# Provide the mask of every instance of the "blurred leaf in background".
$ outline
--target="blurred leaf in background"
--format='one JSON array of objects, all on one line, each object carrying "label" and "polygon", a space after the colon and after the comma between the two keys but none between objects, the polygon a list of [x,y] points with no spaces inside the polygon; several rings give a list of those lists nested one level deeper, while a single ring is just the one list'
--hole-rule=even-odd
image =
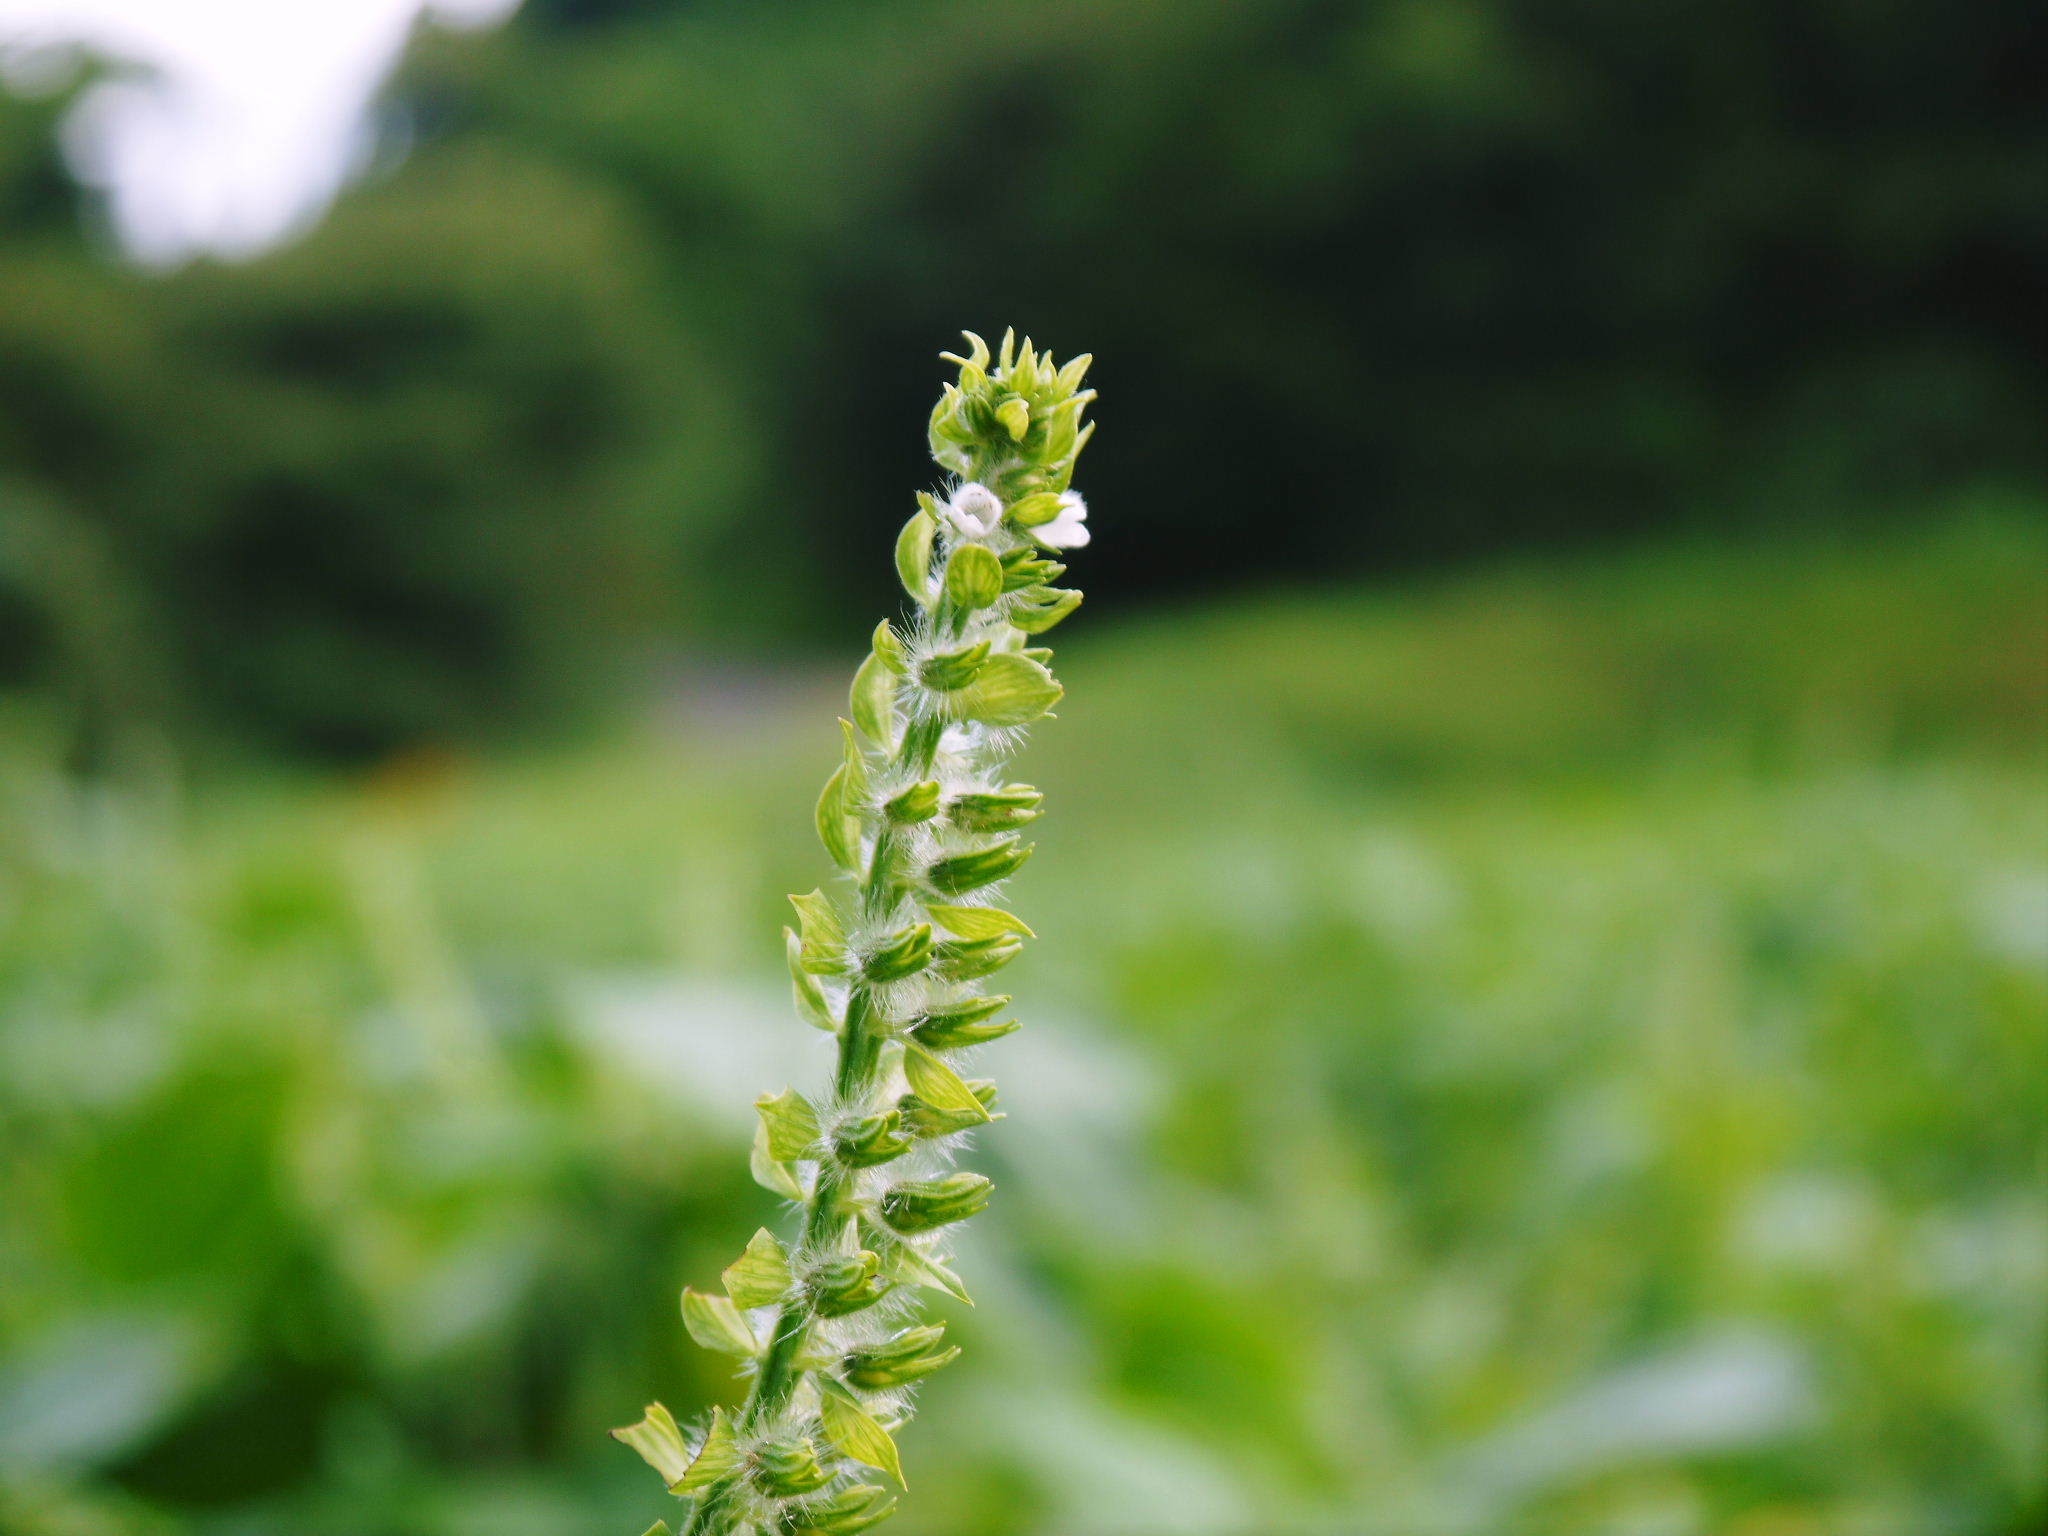
[{"label": "blurred leaf in background", "polygon": [[[2038,1111],[2048,1007],[2048,816],[2040,790],[2046,544],[2034,525],[1984,508],[1939,532],[1866,545],[1524,565],[1382,596],[1302,595],[1077,643],[1072,693],[1038,767],[1065,812],[1031,871],[1040,933],[997,1168],[1014,1197],[973,1256],[979,1305],[946,1317],[971,1347],[919,1421],[920,1498],[904,1533],[1585,1532],[2018,1535],[2040,1517],[2047,1432]],[[489,764],[420,757],[354,784],[272,773],[90,785],[60,771],[33,711],[11,717],[0,864],[0,1525],[11,1531],[490,1535],[652,1519],[637,1467],[594,1432],[656,1383],[680,1409],[730,1395],[722,1364],[681,1340],[672,1277],[712,1273],[771,1207],[743,1169],[748,1099],[815,1068],[821,1038],[789,1017],[774,937],[780,894],[819,866],[800,807],[832,740],[828,680],[785,694],[704,689],[679,705],[682,727]]]},{"label": "blurred leaf in background", "polygon": [[1387,570],[1642,533],[1919,519],[1959,487],[2038,489],[2048,388],[2033,279],[2048,243],[2036,190],[2048,173],[2035,93],[2042,34],[2017,2],[1844,8],[1769,0],[1675,10],[1578,1],[1056,0],[998,10],[946,0],[804,0],[779,6],[532,0],[498,30],[425,36],[383,104],[382,158],[321,226],[268,258],[150,277],[108,265],[48,149],[49,105],[10,106],[1,124],[0,493],[32,499],[104,587],[121,587],[138,685],[76,669],[63,592],[14,560],[0,576],[0,675],[66,682],[118,715],[152,704],[272,745],[360,760],[408,743],[516,732],[672,650],[813,648],[888,600],[887,579],[826,583],[901,522],[903,488],[929,477],[920,439],[933,350],[963,322],[1089,338],[1118,413],[1091,476],[1132,532],[1102,545],[1095,589],[1108,609],[1261,576]]}]

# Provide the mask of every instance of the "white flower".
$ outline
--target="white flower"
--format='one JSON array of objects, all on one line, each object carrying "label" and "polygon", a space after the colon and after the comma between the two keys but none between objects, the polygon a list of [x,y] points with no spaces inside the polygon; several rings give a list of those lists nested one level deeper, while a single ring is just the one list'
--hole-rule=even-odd
[{"label": "white flower", "polygon": [[1089,544],[1091,535],[1086,525],[1087,509],[1084,499],[1077,492],[1067,491],[1059,497],[1061,511],[1050,521],[1030,531],[1039,542],[1051,549],[1079,548]]},{"label": "white flower", "polygon": [[977,482],[969,482],[957,488],[942,510],[963,536],[971,538],[984,536],[993,531],[1000,521],[1003,511],[1002,503],[993,491]]}]

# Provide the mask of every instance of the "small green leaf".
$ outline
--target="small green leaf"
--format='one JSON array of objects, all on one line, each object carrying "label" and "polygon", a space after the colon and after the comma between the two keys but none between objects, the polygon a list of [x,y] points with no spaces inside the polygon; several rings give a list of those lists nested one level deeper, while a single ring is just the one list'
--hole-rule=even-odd
[{"label": "small green leaf", "polygon": [[658,1521],[645,1532],[642,1536],[670,1536],[670,1529],[665,1521]]},{"label": "small green leaf", "polygon": [[801,942],[794,930],[784,927],[785,949],[796,1009],[805,1022],[828,1033],[836,1033],[838,1025],[822,987],[815,976],[803,967]]},{"label": "small green leaf", "polygon": [[827,1439],[846,1457],[889,1474],[907,1490],[897,1449],[888,1432],[844,1389],[828,1382],[821,1382],[821,1423]]},{"label": "small green leaf", "polygon": [[913,1041],[906,1040],[903,1066],[906,1077],[913,1091],[928,1104],[947,1114],[970,1118],[975,1123],[987,1123],[990,1118],[986,1109],[961,1077],[936,1056]]},{"label": "small green leaf", "polygon": [[839,722],[843,737],[843,759],[846,772],[847,804],[850,812],[856,808],[859,801],[868,794],[869,780],[866,758],[860,742],[859,734],[851,721],[841,718]]},{"label": "small green leaf", "polygon": [[871,637],[871,650],[885,662],[895,673],[902,674],[906,669],[906,658],[901,638],[888,620],[884,619],[878,623]]},{"label": "small green leaf", "polygon": [[756,1108],[766,1135],[769,1154],[775,1161],[786,1163],[813,1155],[820,1130],[818,1118],[811,1104],[792,1088],[786,1088],[780,1095],[763,1095],[756,1102]]},{"label": "small green leaf", "polygon": [[680,1494],[698,1492],[737,1469],[744,1461],[744,1453],[722,1407],[715,1407],[705,1441],[685,1475],[671,1486],[671,1491]]},{"label": "small green leaf", "polygon": [[686,1474],[692,1459],[678,1426],[666,1408],[658,1402],[646,1406],[642,1420],[631,1426],[610,1430],[611,1436],[638,1453],[662,1478],[671,1489]]},{"label": "small green leaf", "polygon": [[804,1190],[787,1165],[774,1159],[768,1147],[767,1128],[764,1124],[757,1124],[754,1141],[749,1160],[750,1174],[760,1186],[789,1200],[800,1201],[804,1198]]},{"label": "small green leaf", "polygon": [[853,721],[863,734],[885,750],[894,750],[894,709],[897,675],[878,654],[871,652],[857,671],[850,689],[849,702]]},{"label": "small green leaf", "polygon": [[686,1287],[682,1293],[681,1309],[686,1328],[691,1338],[705,1349],[746,1358],[756,1357],[760,1352],[759,1341],[732,1301],[725,1297],[709,1295]]},{"label": "small green leaf", "polygon": [[921,605],[928,604],[931,597],[930,564],[938,524],[928,496],[920,495],[920,511],[905,523],[896,542],[894,556],[897,573],[906,593]]},{"label": "small green leaf", "polygon": [[856,870],[860,861],[860,824],[846,809],[846,769],[843,764],[829,778],[820,796],[815,813],[816,826],[821,842],[836,864],[849,871]]},{"label": "small green leaf", "polygon": [[1041,717],[1063,696],[1064,689],[1041,664],[1014,652],[1001,652],[989,657],[971,683],[952,696],[955,710],[966,718],[998,726],[1024,725]]},{"label": "small green leaf", "polygon": [[849,968],[843,927],[836,909],[821,890],[788,897],[800,917],[800,962],[804,969],[814,974],[841,974]]},{"label": "small green leaf", "polygon": [[960,609],[973,610],[984,608],[995,602],[1003,590],[1004,574],[998,557],[984,545],[968,543],[956,547],[948,560],[945,579],[946,596]]},{"label": "small green leaf", "polygon": [[890,1274],[897,1280],[948,1294],[970,1306],[974,1305],[958,1275],[942,1262],[906,1242],[899,1242],[890,1246],[889,1257]]},{"label": "small green leaf", "polygon": [[793,1282],[786,1250],[774,1234],[764,1228],[758,1230],[739,1258],[722,1273],[722,1282],[734,1305],[742,1310],[771,1304],[780,1300]]},{"label": "small green leaf", "polygon": [[1019,917],[998,908],[931,905],[927,910],[934,921],[961,938],[969,940],[984,940],[1012,934],[1028,938],[1037,937]]}]

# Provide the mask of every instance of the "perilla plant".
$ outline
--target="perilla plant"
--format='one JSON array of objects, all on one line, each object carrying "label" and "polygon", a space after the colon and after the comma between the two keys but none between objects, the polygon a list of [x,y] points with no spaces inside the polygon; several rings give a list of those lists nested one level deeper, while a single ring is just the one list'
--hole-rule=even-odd
[{"label": "perilla plant", "polygon": [[762,1096],[751,1164],[756,1180],[790,1204],[788,1231],[758,1230],[712,1291],[683,1290],[682,1321],[695,1342],[746,1362],[747,1398],[686,1432],[658,1402],[615,1436],[639,1453],[687,1505],[681,1536],[855,1536],[888,1517],[904,1479],[895,1436],[910,1416],[917,1384],[957,1356],[940,1327],[919,1321],[920,1288],[967,1297],[947,1258],[952,1229],[990,1204],[991,1179],[953,1165],[972,1132],[998,1118],[996,1084],[967,1074],[980,1049],[1018,1028],[987,984],[1034,936],[999,895],[1032,851],[1022,833],[1040,813],[1040,792],[1007,776],[1026,729],[1063,696],[1041,638],[1081,603],[1057,556],[1089,542],[1085,505],[1069,484],[1087,437],[1086,355],[1063,365],[1008,333],[996,353],[973,333],[929,421],[930,450],[945,478],[941,494],[925,493],[895,542],[895,567],[909,599],[906,619],[881,622],[852,683],[841,758],[815,807],[817,833],[838,871],[829,887],[791,898],[798,923],[784,932],[797,1014],[836,1039],[836,1071],[825,1087]]}]

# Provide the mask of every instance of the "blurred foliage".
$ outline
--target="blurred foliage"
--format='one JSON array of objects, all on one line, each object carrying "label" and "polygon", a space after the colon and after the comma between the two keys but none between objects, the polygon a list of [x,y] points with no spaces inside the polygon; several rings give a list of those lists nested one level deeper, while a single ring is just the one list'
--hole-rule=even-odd
[{"label": "blurred foliage", "polygon": [[[2039,1106],[2048,996],[2048,809],[2039,790],[2048,647],[2039,521],[1983,508],[1929,533],[1496,567],[1377,596],[1299,593],[1108,638],[1076,620],[1063,716],[1034,746],[1033,775],[1059,802],[1026,879],[1044,947],[1018,964],[1026,1029],[1005,1047],[1006,1122],[985,1153],[1004,1194],[970,1261],[982,1306],[948,1318],[970,1346],[910,1433],[920,1495],[898,1529],[983,1536],[2016,1536],[2041,1528],[2048,1436]],[[815,1070],[819,1038],[789,1017],[774,925],[823,864],[800,811],[833,752],[833,681],[705,673],[664,725],[609,747],[493,764],[421,754],[357,779],[181,777],[137,750],[112,778],[64,773],[55,712],[16,706],[0,764],[0,1526],[12,1536],[502,1536],[641,1527],[655,1515],[638,1462],[602,1437],[654,1384],[679,1409],[731,1396],[718,1363],[680,1339],[673,1277],[708,1278],[768,1210],[740,1158],[749,1095]]]},{"label": "blurred foliage", "polygon": [[1106,606],[1273,572],[1371,570],[1713,519],[1800,523],[1907,515],[1967,484],[2040,485],[2048,394],[2036,276],[2044,254],[2043,31],[2020,0],[1845,6],[1813,0],[1633,7],[1606,0],[1054,0],[995,7],[940,0],[533,0],[497,33],[427,38],[386,103],[385,159],[310,236],[260,262],[143,278],[97,255],[49,150],[49,103],[0,111],[0,505],[0,675],[62,689],[97,717],[195,715],[277,744],[349,756],[513,726],[672,639],[785,647],[844,632],[886,599],[886,583],[840,591],[820,577],[886,537],[929,472],[919,437],[939,349],[963,323],[1095,350],[1112,418],[1087,483],[1127,532],[1100,542],[1090,587]]}]

